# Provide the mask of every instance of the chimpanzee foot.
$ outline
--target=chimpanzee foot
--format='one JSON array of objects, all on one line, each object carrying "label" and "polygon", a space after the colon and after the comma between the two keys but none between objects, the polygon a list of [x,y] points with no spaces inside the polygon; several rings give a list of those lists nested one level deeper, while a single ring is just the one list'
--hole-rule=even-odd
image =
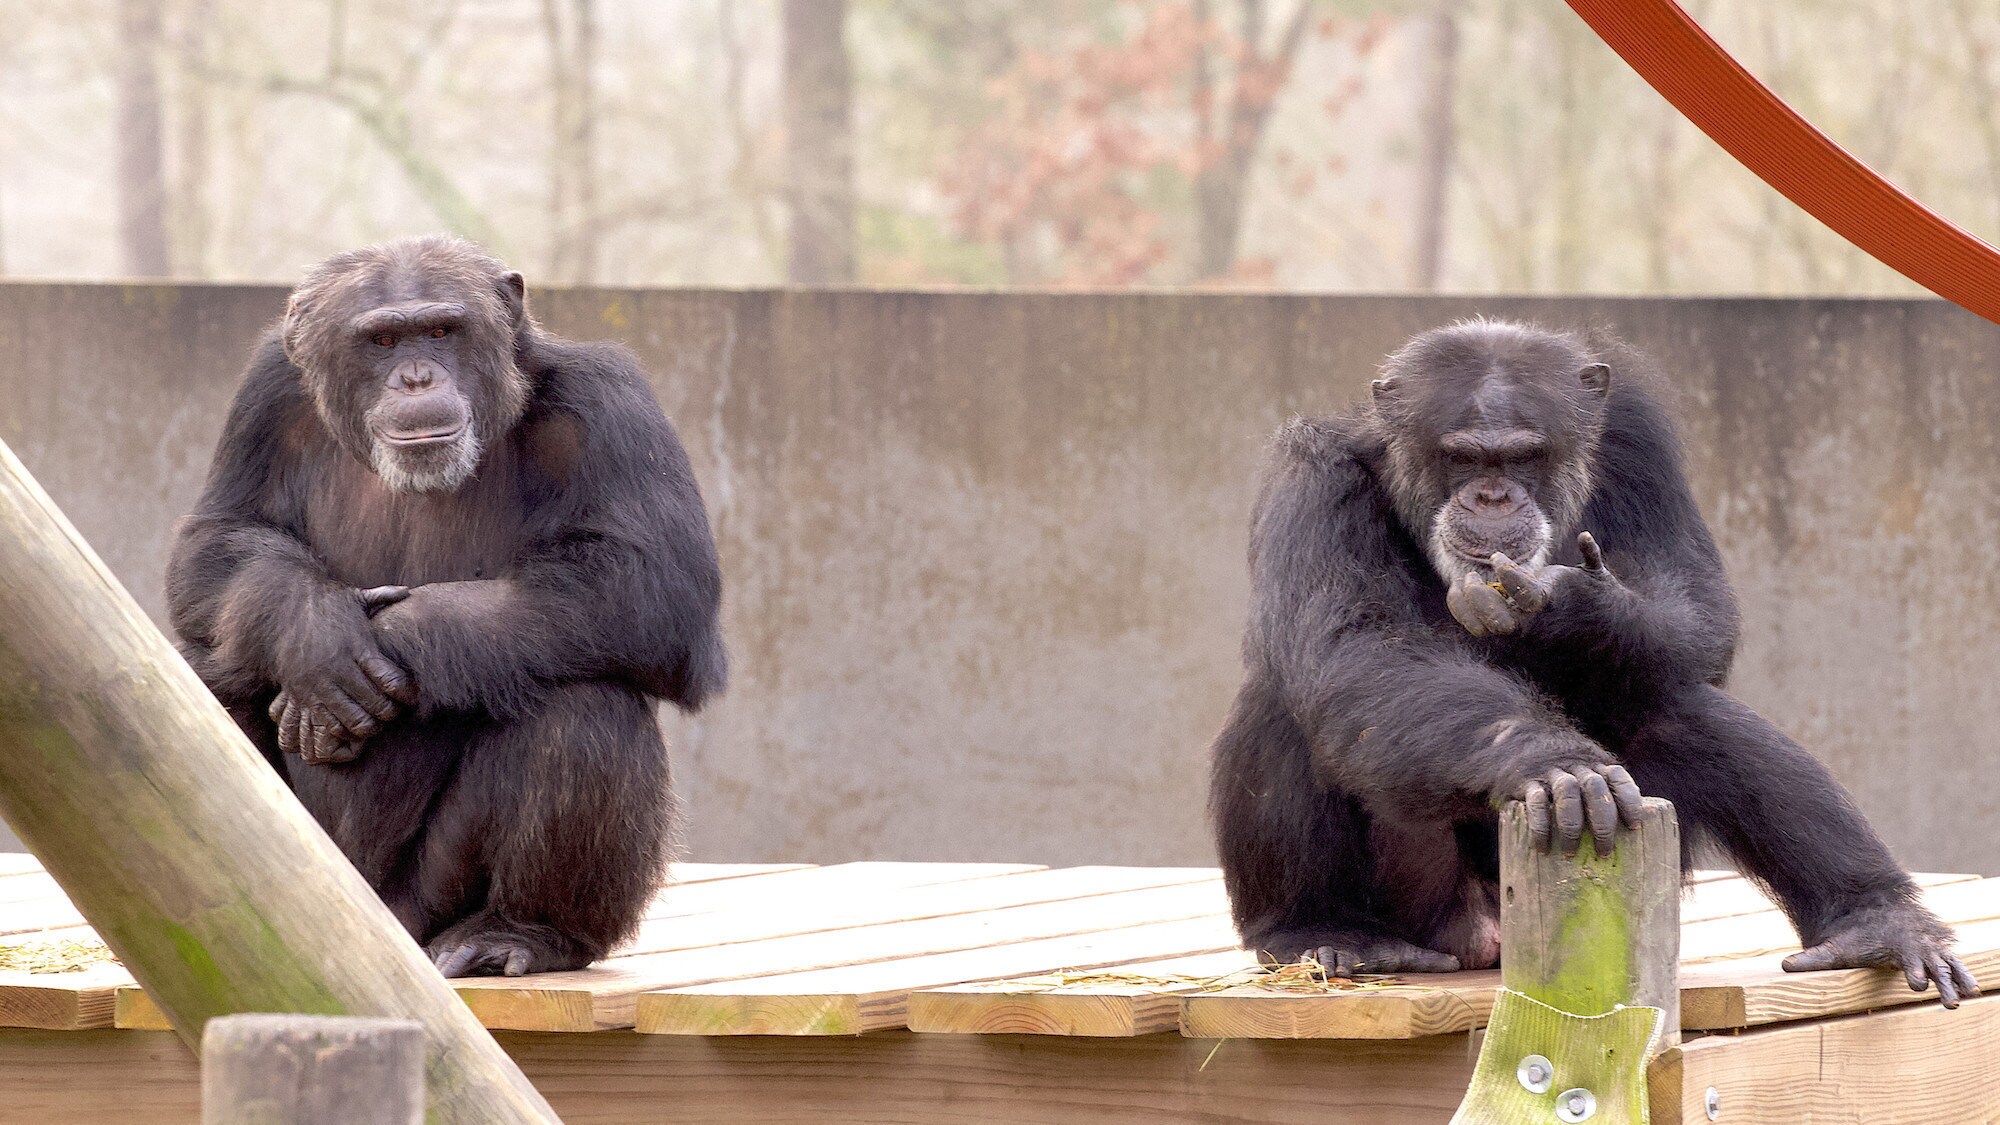
[{"label": "chimpanzee foot", "polygon": [[1966,966],[1951,951],[1955,939],[1952,930],[1919,904],[1902,902],[1857,909],[1831,924],[1823,941],[1784,960],[1783,969],[1795,972],[1845,968],[1874,968],[1901,969],[1911,989],[1920,992],[1935,984],[1945,1008],[1956,1008],[1960,1000],[1980,996],[1980,990]]},{"label": "chimpanzee foot", "polygon": [[453,925],[428,943],[426,949],[441,974],[447,977],[494,975],[519,976],[527,974],[578,969],[587,966],[593,959],[576,941],[545,926],[511,923],[484,912]]},{"label": "chimpanzee foot", "polygon": [[1456,972],[1462,967],[1456,957],[1388,936],[1344,929],[1318,928],[1273,933],[1250,945],[1266,965],[1293,964],[1310,955],[1330,976],[1348,978],[1361,974],[1426,973]]}]

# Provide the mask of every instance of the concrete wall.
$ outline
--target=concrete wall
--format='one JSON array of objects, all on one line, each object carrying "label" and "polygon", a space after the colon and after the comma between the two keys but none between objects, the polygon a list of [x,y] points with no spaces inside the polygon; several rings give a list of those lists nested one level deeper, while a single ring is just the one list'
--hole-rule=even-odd
[{"label": "concrete wall", "polygon": [[[1474,312],[1611,325],[1663,359],[1678,381],[1698,496],[1717,531],[1745,608],[1746,639],[1734,687],[1833,764],[1907,863],[1934,869],[2000,871],[2000,685],[2000,333],[1965,313],[1935,302],[1760,300],[1485,300],[1371,297],[574,291],[537,294],[535,309],[558,332],[624,339],[640,352],[693,457],[721,538],[736,677],[727,700],[675,732],[696,857],[713,860],[899,858],[1198,863],[1211,858],[1201,814],[1205,750],[1233,691],[1244,597],[1244,521],[1264,437],[1289,413],[1327,409],[1361,395],[1379,357],[1413,331]],[[157,613],[170,525],[193,499],[247,346],[283,300],[277,288],[14,285],[0,286],[0,431],[148,609]]]}]

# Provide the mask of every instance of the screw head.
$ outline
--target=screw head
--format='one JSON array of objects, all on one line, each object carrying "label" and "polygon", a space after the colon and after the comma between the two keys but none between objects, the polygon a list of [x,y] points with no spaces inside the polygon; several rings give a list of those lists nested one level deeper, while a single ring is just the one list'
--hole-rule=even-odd
[{"label": "screw head", "polygon": [[1720,1096],[1717,1088],[1712,1086],[1706,1089],[1704,1103],[1707,1120],[1714,1121],[1719,1118],[1720,1110]]},{"label": "screw head", "polygon": [[1596,1100],[1593,1093],[1587,1089],[1579,1087],[1567,1090],[1557,1095],[1556,1102],[1556,1116],[1560,1121],[1570,1125],[1585,1121],[1594,1116],[1596,1108]]},{"label": "screw head", "polygon": [[1517,1077],[1523,1087],[1530,1092],[1538,1094],[1545,1093],[1553,1086],[1554,1068],[1552,1062],[1547,1058],[1538,1054],[1534,1054],[1523,1058],[1517,1067]]}]

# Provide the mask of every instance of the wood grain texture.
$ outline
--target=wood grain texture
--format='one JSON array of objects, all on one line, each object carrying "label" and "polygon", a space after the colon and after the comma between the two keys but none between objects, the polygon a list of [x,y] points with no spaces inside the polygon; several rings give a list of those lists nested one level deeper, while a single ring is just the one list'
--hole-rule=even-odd
[{"label": "wood grain texture", "polygon": [[79,972],[56,974],[32,974],[21,972],[0,972],[0,1027],[35,1028],[53,1030],[75,1030],[113,1026],[116,989],[132,984],[131,976],[120,964],[108,963]]},{"label": "wood grain texture", "polygon": [[1679,906],[1682,891],[1680,833],[1671,803],[1647,797],[1637,828],[1617,831],[1613,853],[1600,857],[1589,840],[1574,858],[1535,848],[1523,803],[1508,803],[1500,817],[1502,979],[1505,987],[1575,1016],[1597,1016],[1621,1006],[1649,1006],[1665,1012],[1664,1033],[1669,1043],[1678,1031]]},{"label": "wood grain texture", "polygon": [[[1036,1036],[930,1036],[898,1031],[858,1037],[678,1037],[615,1032],[580,1035],[499,1032],[497,1037],[569,1125],[618,1125],[662,1121],[703,1125],[1423,1125],[1443,1125],[1463,1092],[1472,1060],[1461,1035],[1394,1043],[1208,1042],[1163,1035],[1124,1039],[1070,1039]],[[149,1125],[192,1125],[199,1120],[197,1067],[187,1051],[166,1033],[0,1031],[0,1125],[140,1120]]]},{"label": "wood grain texture", "polygon": [[193,1044],[208,1019],[245,1010],[398,1016],[423,1022],[432,1043],[429,1099],[438,1121],[488,1124],[548,1122],[548,1106],[451,993],[422,952],[6,446],[0,443],[0,814],[45,863],[62,888]]},{"label": "wood grain texture", "polygon": [[1183,1034],[1194,1037],[1261,1039],[1409,1039],[1466,1031],[1484,1025],[1501,982],[1498,969],[1424,977],[1415,973],[1400,978],[1398,985],[1354,991],[1317,994],[1285,993],[1250,985],[1183,998],[1181,1023]]},{"label": "wood grain texture", "polygon": [[242,1014],[215,1018],[205,1026],[202,1055],[203,1125],[424,1125],[423,1028],[414,1021],[361,1017]]},{"label": "wood grain texture", "polygon": [[[1236,943],[1234,929],[1225,918],[1207,917],[938,954],[876,964],[719,983],[645,993],[638,998],[636,1026],[641,1032],[661,1034],[853,1034],[904,1027],[913,1016],[913,996],[921,989],[1004,976],[1018,977],[1074,969],[1094,969],[1174,954],[1228,949]],[[1173,1030],[1177,1006],[1163,1025],[1149,1030]],[[1230,959],[1240,961],[1249,955],[1236,953]]]},{"label": "wood grain texture", "polygon": [[1703,1096],[1711,1086],[1719,1093],[1722,1123],[1844,1125],[1990,1125],[2000,1119],[2000,997],[1969,1001],[1953,1012],[1934,1004],[1690,1040],[1660,1056],[1649,1078],[1654,1125],[1708,1125]]},{"label": "wood grain texture", "polygon": [[[1108,967],[1098,980],[1058,985],[1034,978],[973,983],[928,989],[909,997],[909,1025],[912,1030],[936,1034],[1025,1034],[1114,1037],[1154,1034],[1179,1029],[1181,998],[1208,985],[1201,982],[1249,972],[1257,967],[1256,956],[1226,941],[1221,952],[1165,960],[1118,963]],[[1124,978],[1159,977],[1160,982],[1125,983]],[[1174,978],[1192,978],[1178,984]]]}]

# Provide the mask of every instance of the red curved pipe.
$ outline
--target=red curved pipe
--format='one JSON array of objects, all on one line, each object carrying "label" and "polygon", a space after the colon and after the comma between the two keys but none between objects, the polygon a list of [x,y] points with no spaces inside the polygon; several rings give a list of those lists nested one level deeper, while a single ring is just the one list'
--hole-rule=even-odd
[{"label": "red curved pipe", "polygon": [[1672,0],[1567,0],[1570,5],[1612,49],[1697,127],[1773,188],[1858,247],[1916,283],[1989,320],[2000,324],[2000,252],[1903,193],[1814,127],[1740,65]]}]

